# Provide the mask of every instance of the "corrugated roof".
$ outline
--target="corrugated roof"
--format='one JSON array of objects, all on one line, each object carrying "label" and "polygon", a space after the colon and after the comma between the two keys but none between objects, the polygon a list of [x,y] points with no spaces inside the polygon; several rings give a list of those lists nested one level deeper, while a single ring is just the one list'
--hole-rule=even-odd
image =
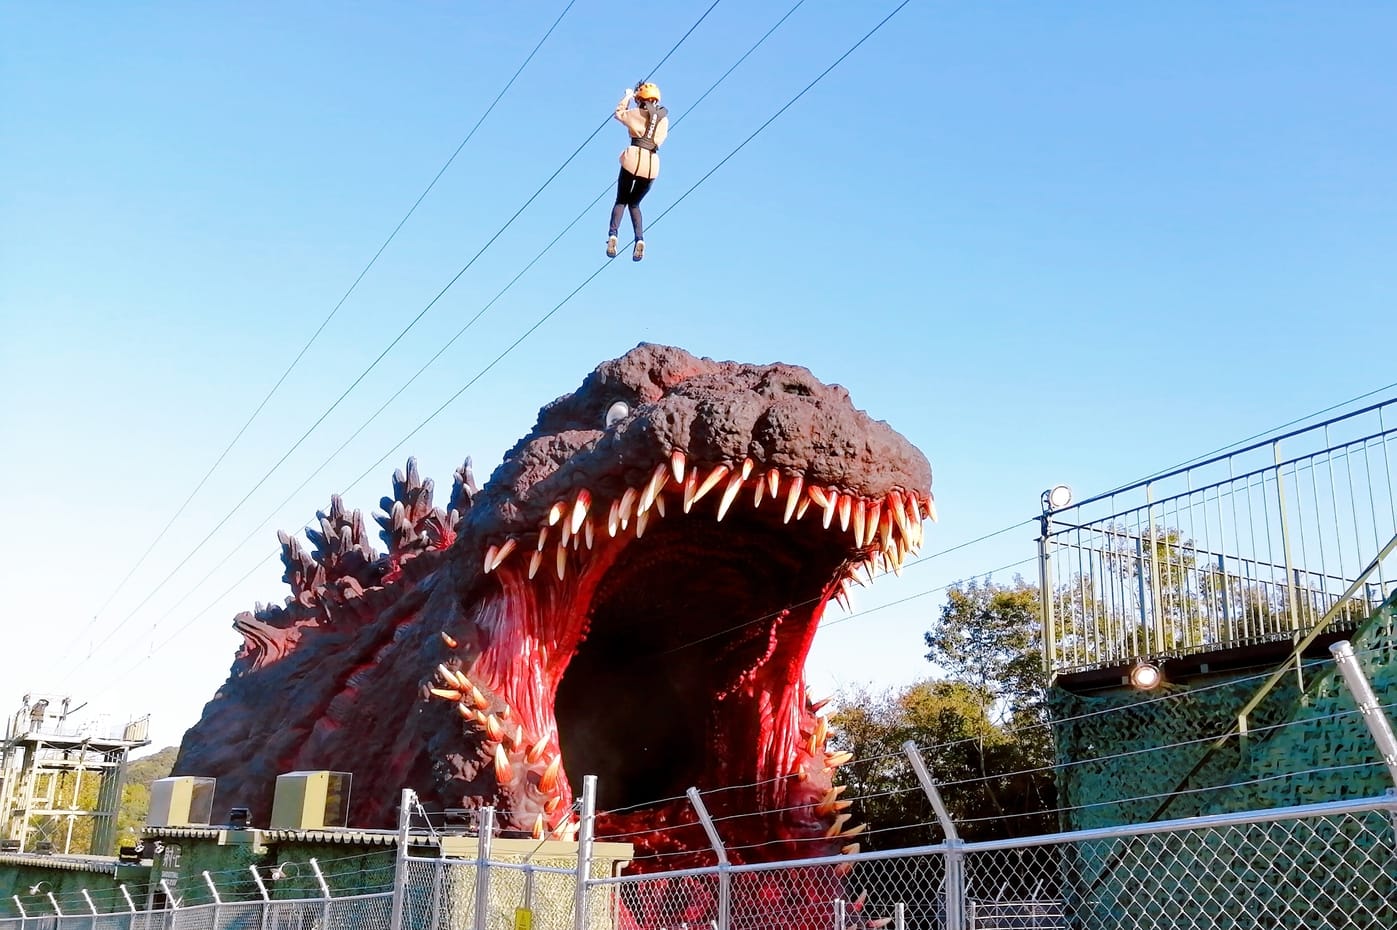
[{"label": "corrugated roof", "polygon": [[115,874],[117,861],[114,857],[109,857],[36,854],[32,853],[2,853],[0,857],[0,864],[54,870],[87,872],[101,874]]}]

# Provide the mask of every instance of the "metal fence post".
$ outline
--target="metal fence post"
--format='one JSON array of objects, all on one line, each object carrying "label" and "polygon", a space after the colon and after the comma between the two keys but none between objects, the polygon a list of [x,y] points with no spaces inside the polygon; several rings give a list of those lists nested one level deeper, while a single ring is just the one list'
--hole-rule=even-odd
[{"label": "metal fence post", "polygon": [[323,901],[321,910],[322,914],[321,923],[321,928],[328,928],[330,913],[331,892],[315,857],[309,858],[309,863],[320,887]]},{"label": "metal fence post", "polygon": [[894,930],[906,930],[905,909],[905,902],[900,901],[895,904],[894,913]]},{"label": "metal fence post", "polygon": [[1057,664],[1057,637],[1054,610],[1054,601],[1050,543],[1051,511],[1045,509],[1040,519],[1040,536],[1038,541],[1040,576],[1040,603],[1042,614],[1045,673],[1045,680],[1052,681]]},{"label": "metal fence post", "polygon": [[1385,764],[1396,789],[1397,787],[1397,738],[1373,691],[1367,678],[1359,665],[1349,641],[1343,640],[1330,645],[1330,651],[1334,655],[1337,667],[1361,714],[1377,747],[1379,756]]},{"label": "metal fence post", "polygon": [[208,887],[213,900],[213,927],[218,929],[219,923],[219,915],[221,908],[221,898],[209,871],[205,870],[202,874]]},{"label": "metal fence post", "polygon": [[92,916],[98,916],[98,911],[87,889],[81,889],[81,893],[85,900]]},{"label": "metal fence post", "polygon": [[731,902],[731,877],[729,871],[730,864],[724,847],[709,813],[706,808],[696,787],[689,787],[685,794],[693,805],[718,860],[718,880],[719,884],[717,926],[717,930],[729,930]]},{"label": "metal fence post", "polygon": [[474,930],[487,930],[487,911],[489,907],[489,881],[491,846],[494,830],[494,807],[486,806],[480,810],[477,832],[477,858],[476,869]]},{"label": "metal fence post", "polygon": [[834,921],[831,930],[845,930],[846,916],[846,903],[844,899],[837,899],[833,901]]},{"label": "metal fence post", "polygon": [[54,913],[60,920],[65,916],[59,907],[54,893],[51,891],[47,893],[47,895],[53,909]]},{"label": "metal fence post", "polygon": [[417,797],[411,788],[404,788],[401,792],[394,882],[390,921],[390,930],[401,930],[402,926],[409,866],[407,853],[410,835],[410,810]]},{"label": "metal fence post", "polygon": [[27,918],[27,914],[24,908],[21,900],[18,894],[11,896],[19,913],[22,924]]},{"label": "metal fence post", "polygon": [[915,742],[908,740],[901,745],[921,786],[928,797],[946,837],[944,889],[945,903],[945,930],[964,930],[965,885],[963,844],[936,785]]},{"label": "metal fence post", "polygon": [[130,893],[125,883],[119,884],[119,889],[127,902],[129,910],[127,925],[130,930],[134,930],[137,920],[137,916],[138,910]]},{"label": "metal fence post", "polygon": [[587,906],[587,893],[591,876],[591,863],[595,824],[597,776],[593,775],[584,775],[583,783],[581,815],[578,839],[576,882],[574,892],[574,930],[587,930],[588,921]]},{"label": "metal fence post", "polygon": [[250,865],[249,869],[259,892],[262,902],[259,911],[259,930],[265,930],[269,919],[270,903],[270,896],[257,865]]}]

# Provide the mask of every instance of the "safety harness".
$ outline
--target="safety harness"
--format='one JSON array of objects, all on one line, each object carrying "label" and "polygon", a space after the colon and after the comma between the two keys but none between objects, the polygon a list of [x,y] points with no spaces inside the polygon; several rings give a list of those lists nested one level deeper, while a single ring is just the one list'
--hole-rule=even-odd
[{"label": "safety harness", "polygon": [[657,152],[659,147],[654,138],[656,132],[661,120],[667,116],[667,109],[661,106],[656,106],[644,108],[647,119],[645,131],[640,137],[631,137],[631,144],[646,151]]}]

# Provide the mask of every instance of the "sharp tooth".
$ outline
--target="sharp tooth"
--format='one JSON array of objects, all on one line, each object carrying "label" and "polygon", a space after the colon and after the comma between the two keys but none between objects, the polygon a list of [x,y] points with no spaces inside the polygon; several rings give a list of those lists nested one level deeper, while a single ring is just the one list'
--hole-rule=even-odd
[{"label": "sharp tooth", "polygon": [[[510,740],[511,744],[516,751],[523,746],[523,735],[522,726],[517,724]],[[501,713],[501,717],[505,716],[504,711],[508,710],[507,705]]]},{"label": "sharp tooth", "polygon": [[850,856],[858,854],[861,850],[861,844],[857,843],[848,844],[841,848],[841,853]]},{"label": "sharp tooth", "polygon": [[670,463],[674,480],[678,484],[682,484],[685,479],[685,468],[686,460],[685,453],[677,449],[671,451]]},{"label": "sharp tooth", "polygon": [[534,823],[532,830],[532,838],[536,840],[541,840],[544,835],[544,822],[543,815],[539,814]]},{"label": "sharp tooth", "polygon": [[759,508],[763,497],[766,486],[764,480],[758,479],[754,484],[754,493],[753,504],[754,508]]},{"label": "sharp tooth", "polygon": [[556,556],[556,570],[558,579],[563,581],[566,571],[566,557],[567,551],[565,545],[561,544],[557,547]]},{"label": "sharp tooth", "polygon": [[542,757],[548,745],[548,737],[542,737],[526,751],[526,758],[529,764],[536,764]]},{"label": "sharp tooth", "polygon": [[877,501],[869,502],[867,513],[864,539],[860,542],[860,546],[867,546],[872,544],[876,537],[878,524],[881,518],[881,503]]},{"label": "sharp tooth", "polygon": [[592,520],[589,520],[584,523],[584,534],[586,547],[589,551],[593,548],[594,538],[594,528]]},{"label": "sharp tooth", "polygon": [[796,519],[798,520],[802,519],[811,503],[811,499],[808,495],[801,498],[798,504],[796,512]]},{"label": "sharp tooth", "polygon": [[[839,835],[845,838],[852,838],[864,832],[868,827],[868,823],[863,823],[855,827],[842,831]],[[851,816],[842,814],[839,816]]]},{"label": "sharp tooth", "polygon": [[777,469],[773,468],[768,470],[766,477],[769,495],[775,500],[779,492],[780,474]]},{"label": "sharp tooth", "polygon": [[[836,877],[843,878],[847,878],[854,870],[857,864],[853,861],[839,863],[834,867],[833,871]],[[855,843],[850,845],[857,851],[859,844]]]},{"label": "sharp tooth", "polygon": [[744,460],[741,467],[742,480],[745,482],[750,476],[755,466],[755,464],[751,458],[747,456]]},{"label": "sharp tooth", "polygon": [[690,470],[684,482],[683,497],[683,512],[688,513],[692,506],[697,487],[697,466],[693,466]]},{"label": "sharp tooth", "polygon": [[694,495],[694,502],[698,501],[715,486],[726,477],[730,470],[727,465],[719,464],[714,467],[707,478],[700,484]]},{"label": "sharp tooth", "polygon": [[621,529],[626,529],[632,514],[634,506],[640,493],[634,488],[628,487],[623,494],[620,501],[619,518]]},{"label": "sharp tooth", "polygon": [[786,505],[782,522],[789,523],[798,504],[802,499],[803,477],[797,474],[792,479],[788,487]]},{"label": "sharp tooth", "polygon": [[913,493],[908,496],[908,505],[910,509],[912,520],[915,523],[920,524],[923,518],[920,503],[919,494]]},{"label": "sharp tooth", "polygon": [[826,489],[813,484],[806,490],[812,500],[822,508],[826,507],[828,503],[828,498]]},{"label": "sharp tooth", "polygon": [[440,698],[451,701],[458,702],[462,699],[463,695],[460,691],[452,689],[443,689],[430,687],[430,693]]},{"label": "sharp tooth", "polygon": [[483,710],[488,706],[489,702],[477,686],[471,685],[469,691],[473,702],[477,708]]},{"label": "sharp tooth", "polygon": [[838,814],[835,818],[833,823],[829,826],[825,832],[825,837],[832,838],[840,834],[844,824],[851,819],[851,815],[847,814]]},{"label": "sharp tooth", "polygon": [[561,519],[566,510],[567,505],[565,501],[559,500],[553,504],[548,513],[547,520],[549,526],[556,525]]},{"label": "sharp tooth", "polygon": [[853,510],[853,533],[855,544],[860,547],[863,543],[865,528],[866,505],[864,500],[861,498],[854,503]]},{"label": "sharp tooth", "polygon": [[647,510],[638,514],[636,518],[635,535],[637,539],[642,537],[649,519],[650,511]]},{"label": "sharp tooth", "polygon": [[875,567],[872,559],[870,558],[861,563],[861,566],[870,585],[873,583],[875,576]]},{"label": "sharp tooth", "polygon": [[475,711],[463,703],[458,703],[456,706],[459,714],[468,720],[474,720]]},{"label": "sharp tooth", "polygon": [[543,554],[541,551],[535,551],[531,556],[529,564],[527,577],[531,580],[534,578],[542,562]]},{"label": "sharp tooth", "polygon": [[607,521],[607,528],[609,536],[614,538],[619,528],[619,500],[613,500],[609,510]]},{"label": "sharp tooth", "polygon": [[439,676],[449,685],[458,686],[458,680],[454,671],[444,664],[439,664],[436,670]]},{"label": "sharp tooth", "polygon": [[660,463],[655,469],[640,498],[639,512],[648,511],[668,481],[668,469],[664,463]]},{"label": "sharp tooth", "polygon": [[829,704],[832,698],[827,697],[817,700],[810,700],[810,710],[812,714],[817,714]]},{"label": "sharp tooth", "polygon": [[512,779],[512,768],[502,745],[496,745],[494,755],[494,767],[497,780],[501,785],[509,783]]},{"label": "sharp tooth", "polygon": [[555,795],[546,802],[545,803],[544,807],[545,813],[550,814],[554,813],[560,805],[562,800],[561,796]]},{"label": "sharp tooth", "polygon": [[828,493],[822,520],[823,528],[828,529],[839,505],[839,494],[831,489]]},{"label": "sharp tooth", "polygon": [[483,559],[483,563],[482,567],[485,574],[490,573],[494,566],[495,560],[500,548],[496,545],[490,545],[487,549]]},{"label": "sharp tooth", "polygon": [[850,808],[854,802],[853,800],[840,800],[842,801],[837,801],[832,804],[832,812],[841,812]]},{"label": "sharp tooth", "polygon": [[571,542],[572,537],[571,526],[571,522],[567,522],[562,525],[560,533],[560,540],[559,545],[565,547]]},{"label": "sharp tooth", "polygon": [[665,495],[662,493],[658,493],[654,502],[654,509],[662,519],[666,514]]},{"label": "sharp tooth", "polygon": [[852,495],[846,494],[840,496],[838,507],[838,511],[841,531],[848,531],[852,512],[853,499]]},{"label": "sharp tooth", "polygon": [[845,591],[841,589],[834,594],[834,599],[846,613],[853,613],[851,603]]},{"label": "sharp tooth", "polygon": [[561,756],[555,756],[549,764],[540,778],[539,787],[544,794],[552,794],[556,786],[560,769],[561,761]]},{"label": "sharp tooth", "polygon": [[877,530],[880,542],[880,549],[886,551],[890,543],[892,532],[892,518],[886,509],[881,514],[878,521]]},{"label": "sharp tooth", "polygon": [[[835,807],[838,797],[847,787],[846,785],[832,786],[817,805],[815,809],[817,814],[823,817],[837,812]],[[853,802],[841,802],[846,804],[850,804]]]},{"label": "sharp tooth", "polygon": [[486,729],[491,739],[502,743],[504,736],[504,731],[495,715],[489,714],[486,718]]},{"label": "sharp tooth", "polygon": [[458,647],[458,642],[443,630],[440,634],[443,641],[448,648],[454,649]]},{"label": "sharp tooth", "polygon": [[826,756],[826,768],[836,768],[846,764],[853,760],[853,753],[848,751],[840,751]]},{"label": "sharp tooth", "polygon": [[[744,477],[741,473],[733,472],[730,477],[721,499],[717,513],[717,520],[721,521],[743,484]],[[746,462],[750,464],[750,459]]]},{"label": "sharp tooth", "polygon": [[891,491],[888,496],[888,509],[900,534],[904,537],[909,535],[908,524],[902,494],[897,491]]},{"label": "sharp tooth", "polygon": [[541,525],[538,536],[536,547],[537,551],[541,552],[544,550],[549,533],[549,528],[545,525]]},{"label": "sharp tooth", "polygon": [[584,488],[579,490],[572,509],[571,532],[576,534],[581,527],[590,507],[591,501],[591,495],[588,489]]},{"label": "sharp tooth", "polygon": [[828,725],[827,718],[819,717],[817,721],[813,735],[817,747],[823,746],[827,738],[828,732]]},{"label": "sharp tooth", "polygon": [[927,501],[927,514],[930,520],[934,523],[938,523],[938,516],[934,498],[935,497],[929,494]]},{"label": "sharp tooth", "polygon": [[489,569],[490,572],[497,568],[514,550],[517,544],[515,539],[511,537],[498,547],[498,550]]}]

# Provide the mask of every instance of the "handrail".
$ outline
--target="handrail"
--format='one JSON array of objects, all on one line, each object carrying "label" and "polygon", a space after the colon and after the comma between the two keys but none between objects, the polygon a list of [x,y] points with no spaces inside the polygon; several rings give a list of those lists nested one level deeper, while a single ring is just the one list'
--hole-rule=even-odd
[{"label": "handrail", "polygon": [[[1203,460],[1190,463],[1090,497],[1072,504],[1068,509],[1079,507],[1182,474],[1193,469],[1204,467],[1249,452],[1368,413],[1397,403],[1396,396],[1338,417],[1261,440],[1251,445],[1225,452]],[[1387,431],[1383,431],[1380,435],[1385,435]]]},{"label": "handrail", "polygon": [[1394,535],[1340,598],[1326,612],[1306,636],[1302,638],[1252,698],[1244,705],[1232,727],[1211,744],[1196,763],[1150,816],[1149,821],[1157,821],[1179,795],[1177,794],[1232,737],[1246,732],[1246,718],[1265,698],[1280,680],[1290,671],[1292,664],[1298,665],[1303,653],[1336,617],[1345,603],[1351,598],[1383,561],[1397,546],[1397,535]]}]

